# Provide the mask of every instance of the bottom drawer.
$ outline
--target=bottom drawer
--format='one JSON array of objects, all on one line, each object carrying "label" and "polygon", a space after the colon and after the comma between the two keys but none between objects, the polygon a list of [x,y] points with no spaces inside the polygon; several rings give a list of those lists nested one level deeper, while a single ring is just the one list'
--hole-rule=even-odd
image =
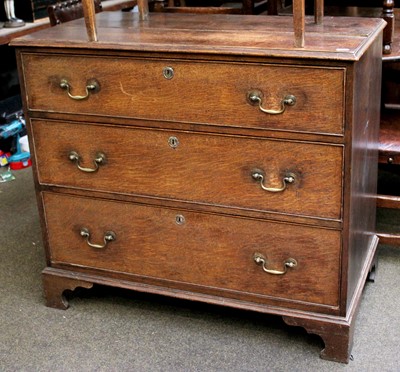
[{"label": "bottom drawer", "polygon": [[[177,288],[190,288],[196,292],[213,294],[262,303],[293,302],[292,307],[308,304],[337,307],[339,298],[340,258],[341,237],[338,231],[246,218],[179,210],[114,201],[44,192],[43,197],[51,260],[52,265],[72,265],[110,271],[131,274],[132,280]],[[284,261],[293,258],[296,262],[294,267],[285,266]],[[267,273],[264,269],[281,272],[285,274]],[[263,267],[262,258],[256,254],[261,254],[267,262]],[[92,248],[89,244],[99,245]]]}]

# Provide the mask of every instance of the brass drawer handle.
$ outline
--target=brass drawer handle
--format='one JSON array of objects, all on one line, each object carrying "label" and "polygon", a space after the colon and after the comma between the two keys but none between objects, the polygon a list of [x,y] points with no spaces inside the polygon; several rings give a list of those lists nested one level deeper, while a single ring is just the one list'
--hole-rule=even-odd
[{"label": "brass drawer handle", "polygon": [[108,243],[116,240],[116,235],[113,231],[109,231],[105,232],[103,239],[105,243],[101,245],[92,243],[89,241],[90,237],[90,233],[88,229],[83,227],[80,231],[80,235],[84,238],[85,238],[86,242],[90,247],[98,249],[102,249],[106,247]]},{"label": "brass drawer handle", "polygon": [[77,100],[84,100],[88,98],[91,92],[94,92],[99,90],[99,84],[96,80],[92,80],[88,82],[85,88],[86,90],[86,94],[82,96],[83,95],[72,95],[71,92],[71,86],[67,80],[66,79],[62,79],[59,86],[63,89],[67,91],[68,96],[72,99]]},{"label": "brass drawer handle", "polygon": [[268,187],[264,186],[264,176],[262,172],[257,170],[256,170],[251,173],[252,178],[260,182],[260,185],[263,190],[270,192],[281,192],[285,190],[287,186],[287,184],[291,184],[295,182],[295,175],[291,173],[289,173],[282,179],[282,183],[283,183],[282,187],[276,188]]},{"label": "brass drawer handle", "polygon": [[82,172],[91,173],[95,172],[99,169],[99,165],[101,165],[105,163],[106,162],[106,158],[105,154],[101,153],[100,152],[96,154],[96,158],[93,160],[94,164],[95,167],[93,168],[82,167],[79,163],[81,158],[79,154],[75,151],[71,151],[68,156],[69,160],[76,163],[78,169],[82,171]]},{"label": "brass drawer handle", "polygon": [[250,103],[254,105],[258,104],[259,109],[263,112],[269,114],[274,115],[281,114],[285,111],[287,106],[294,106],[296,103],[296,97],[293,95],[286,95],[281,102],[281,108],[278,110],[274,110],[266,109],[262,107],[262,93],[258,91],[252,91],[248,93],[248,99]]},{"label": "brass drawer handle", "polygon": [[278,270],[268,269],[267,266],[267,258],[263,255],[260,253],[255,252],[253,256],[254,262],[258,265],[262,265],[262,269],[267,273],[275,275],[284,275],[287,271],[288,268],[293,268],[297,266],[297,262],[295,259],[291,258],[286,259],[283,263],[284,267],[282,271]]}]

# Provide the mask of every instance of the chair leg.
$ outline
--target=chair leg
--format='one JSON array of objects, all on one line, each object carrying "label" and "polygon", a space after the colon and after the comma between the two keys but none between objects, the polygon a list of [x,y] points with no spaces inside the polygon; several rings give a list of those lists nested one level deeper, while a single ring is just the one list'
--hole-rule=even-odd
[{"label": "chair leg", "polygon": [[324,0],[314,0],[314,13],[315,23],[318,24],[322,24],[324,13]]},{"label": "chair leg", "polygon": [[[242,3],[243,10],[243,14],[247,14],[250,15],[254,13],[254,5],[253,0],[243,0]],[[276,1],[272,1],[273,4]]]},{"label": "chair leg", "polygon": [[393,246],[400,247],[400,234],[390,234],[377,232],[377,236],[379,237],[379,242],[380,244]]},{"label": "chair leg", "polygon": [[295,48],[304,48],[305,40],[305,0],[293,0],[293,14],[294,36],[295,38],[294,43]]},{"label": "chair leg", "polygon": [[394,0],[383,0],[383,18],[387,23],[383,33],[383,54],[390,54],[392,50],[392,43],[394,35],[395,16],[394,15]]},{"label": "chair leg", "polygon": [[[383,195],[379,194],[377,196],[377,208],[384,208],[396,210],[400,209],[400,196]],[[400,233],[384,233],[378,231],[377,235],[379,238],[379,243],[382,244],[400,247]]]}]

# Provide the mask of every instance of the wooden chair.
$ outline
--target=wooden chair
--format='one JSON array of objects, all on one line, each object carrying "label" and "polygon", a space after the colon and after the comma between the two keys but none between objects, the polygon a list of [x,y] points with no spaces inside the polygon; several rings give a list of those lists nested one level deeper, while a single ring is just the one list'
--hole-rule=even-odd
[{"label": "wooden chair", "polygon": [[392,51],[392,44],[394,39],[395,31],[395,18],[394,7],[395,5],[394,0],[383,0],[383,6],[382,15],[383,19],[387,22],[387,26],[385,28],[383,35],[383,54],[390,54]]},{"label": "wooden chair", "polygon": [[383,54],[389,54],[391,53],[394,34],[395,17],[394,8],[395,4],[393,0],[326,0],[327,5],[326,14],[328,15],[355,16],[382,17],[387,23],[383,35]]},{"label": "wooden chair", "polygon": [[[75,19],[82,18],[84,15],[83,8],[81,0],[67,0],[67,1],[55,3],[56,4],[49,5],[47,9],[50,22],[50,25],[53,26],[70,21]],[[98,13],[102,11],[102,7],[101,0],[94,0],[95,13]]]},{"label": "wooden chair", "polygon": [[[400,211],[400,22],[395,22],[397,10],[394,9],[394,0],[383,0],[382,8],[370,6],[379,4],[375,0],[371,0],[367,7],[350,7],[351,14],[340,14],[333,12],[328,9],[328,13],[335,15],[370,16],[375,17],[382,16],[388,24],[385,29],[383,35],[382,78],[382,106],[378,148],[379,152],[378,168],[379,168],[377,203],[377,207]],[[384,244],[400,246],[400,226],[398,226],[398,231],[389,233],[377,230],[377,234],[380,239],[380,243]],[[340,3],[352,0],[339,0]]]},{"label": "wooden chair", "polygon": [[[387,23],[383,35],[383,54],[390,54],[392,50],[392,46],[395,32],[395,5],[394,0],[325,0],[322,5],[326,16],[341,16],[364,17],[372,17],[377,18],[382,17]],[[306,14],[312,14],[314,3],[312,0],[306,0]],[[282,15],[288,15],[292,13],[291,4],[282,8],[278,13]]]},{"label": "wooden chair", "polygon": [[[393,51],[391,55],[383,57],[382,109],[380,133],[379,144],[379,171],[377,203],[377,207],[400,211],[400,41],[395,38],[393,45]],[[391,245],[400,246],[400,225],[396,232],[389,233],[378,231],[378,235],[381,243]],[[400,24],[399,29],[396,35],[400,35]]]},{"label": "wooden chair", "polygon": [[219,14],[259,14],[265,12],[268,14],[277,14],[277,0],[241,0],[223,1],[213,0],[206,2],[199,0],[155,0],[150,3],[150,11],[159,12],[188,13]]}]

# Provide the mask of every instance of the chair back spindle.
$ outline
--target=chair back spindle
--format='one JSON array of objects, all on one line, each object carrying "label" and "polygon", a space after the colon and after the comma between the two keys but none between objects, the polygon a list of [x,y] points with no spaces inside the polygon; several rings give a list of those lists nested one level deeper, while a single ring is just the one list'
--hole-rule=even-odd
[{"label": "chair back spindle", "polygon": [[87,33],[89,41],[93,42],[98,40],[97,35],[97,31],[95,19],[95,5],[93,0],[83,0],[82,3],[83,10],[86,28]]},{"label": "chair back spindle", "polygon": [[[294,39],[294,46],[297,48],[304,48],[305,44],[305,0],[293,0],[293,17]],[[82,2],[86,27],[89,41],[97,41],[97,34],[95,18],[95,8],[93,0],[83,0]],[[146,21],[149,16],[149,11],[148,0],[138,0],[138,5],[139,17],[141,21]],[[323,12],[324,0],[315,0],[315,24],[321,24],[323,19]]]}]

